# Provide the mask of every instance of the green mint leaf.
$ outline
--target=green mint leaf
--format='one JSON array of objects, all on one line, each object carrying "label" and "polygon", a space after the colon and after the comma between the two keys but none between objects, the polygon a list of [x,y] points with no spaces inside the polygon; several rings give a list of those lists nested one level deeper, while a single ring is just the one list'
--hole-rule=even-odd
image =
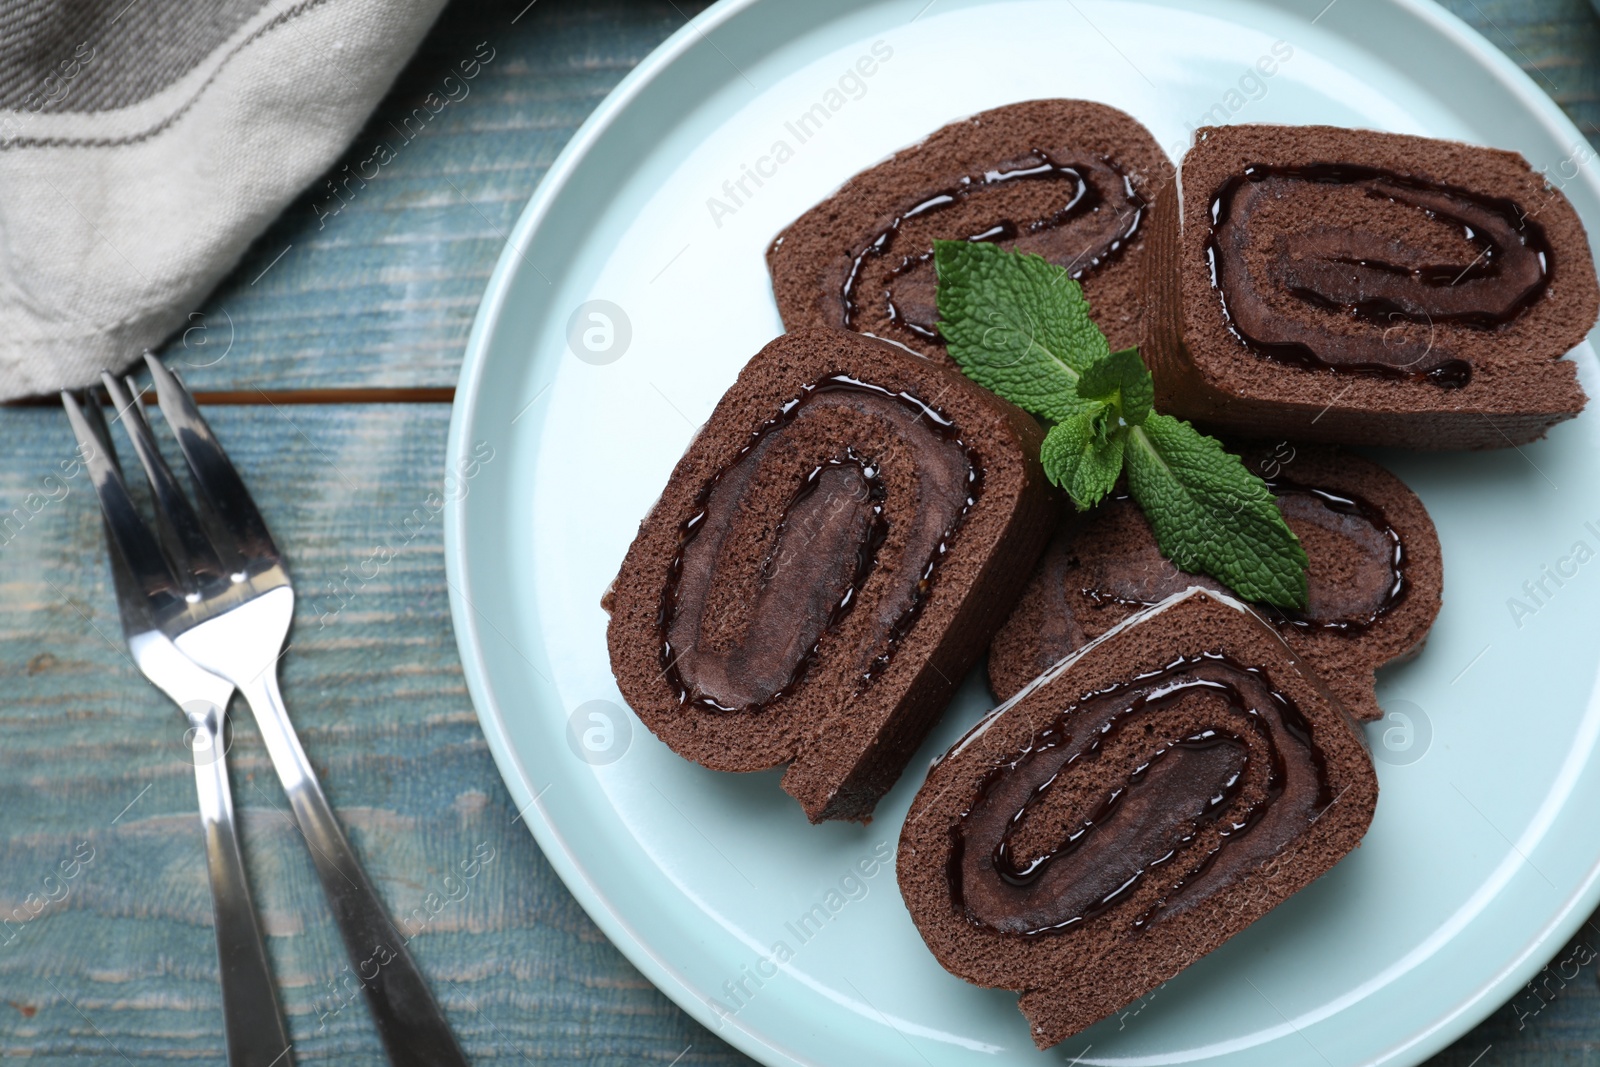
[{"label": "green mint leaf", "polygon": [[1162,553],[1183,570],[1212,575],[1244,599],[1269,603],[1282,608],[1305,609],[1308,557],[1280,513],[1267,486],[1214,439],[1198,433],[1186,422],[1154,412],[1139,426],[1130,428],[1125,455],[1129,489],[1148,519]]},{"label": "green mint leaf", "polygon": [[1077,393],[1081,398],[1107,401],[1115,398],[1125,421],[1133,425],[1141,424],[1152,410],[1154,395],[1153,378],[1139,355],[1137,348],[1130,348],[1111,353],[1084,370],[1077,384]]},{"label": "green mint leaf", "polygon": [[1012,253],[986,242],[936,241],[934,247],[940,332],[953,359],[970,378],[1027,411],[1057,423],[1091,407],[1076,391],[1081,373],[1110,353],[1104,336],[1092,320],[1080,286],[1065,270],[1036,255]]},{"label": "green mint leaf", "polygon": [[1096,405],[1095,409],[1081,412],[1053,426],[1041,446],[1041,462],[1049,479],[1068,493],[1078,511],[1085,511],[1097,504],[1114,486],[1122,470],[1128,428],[1113,424],[1114,414],[1106,405]]}]

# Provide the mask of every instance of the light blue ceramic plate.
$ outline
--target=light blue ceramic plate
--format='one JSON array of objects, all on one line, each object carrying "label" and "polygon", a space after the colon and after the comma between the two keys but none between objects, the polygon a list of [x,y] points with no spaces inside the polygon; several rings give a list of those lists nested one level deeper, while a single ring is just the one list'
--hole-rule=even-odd
[{"label": "light blue ceramic plate", "polygon": [[[1033,1050],[1012,994],[975,989],[942,971],[918,939],[885,863],[925,764],[989,706],[983,685],[972,678],[871,825],[808,826],[773,774],[722,776],[677,759],[623,710],[608,665],[600,598],[675,461],[745,360],[781,329],[762,259],[772,235],[853,173],[950,120],[995,105],[1042,96],[1095,97],[1133,113],[1177,156],[1200,121],[1334,123],[1457,138],[1518,150],[1551,175],[1600,234],[1600,195],[1581,135],[1520,71],[1452,16],[1416,0],[1250,3],[728,0],[677,33],[626,79],[573,139],[528,206],[489,285],[466,355],[451,432],[447,552],[455,623],[470,690],[508,787],[549,859],[602,929],[652,981],[723,1038],[769,1064],[1096,1063],[1415,1064],[1504,1002],[1558,950],[1600,898],[1600,770],[1596,766],[1600,500],[1593,464],[1600,421],[1590,414],[1526,449],[1471,455],[1383,457],[1424,499],[1439,528],[1447,570],[1445,606],[1424,654],[1384,677],[1379,694],[1393,718],[1373,730],[1383,791],[1365,844],[1327,876],[1136,1007],[1046,1054]],[[1600,383],[1593,351],[1575,353],[1591,394]]]}]

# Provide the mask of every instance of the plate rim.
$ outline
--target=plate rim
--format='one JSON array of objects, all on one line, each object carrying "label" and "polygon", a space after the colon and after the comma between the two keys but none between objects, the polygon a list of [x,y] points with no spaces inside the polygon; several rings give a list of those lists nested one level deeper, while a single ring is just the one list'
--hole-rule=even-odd
[{"label": "plate rim", "polygon": [[[445,564],[451,619],[468,693],[498,771],[539,848],[574,898],[610,941],[658,990],[719,1038],[764,1064],[811,1067],[813,1062],[732,1018],[719,1016],[701,993],[637,933],[590,877],[551,820],[510,740],[479,650],[482,642],[475,611],[463,590],[471,588],[470,566],[465,554],[465,497],[446,493],[443,514]],[[493,333],[534,237],[593,145],[656,80],[713,29],[750,10],[775,0],[718,0],[667,37],[618,82],[578,127],[536,186],[505,242],[486,285],[465,345],[452,406],[444,460],[446,476],[469,457],[469,439]],[[1416,1065],[1452,1044],[1509,1000],[1543,965],[1545,946],[1565,944],[1600,905],[1600,857],[1598,853],[1585,878],[1533,936],[1524,951],[1487,976],[1472,995],[1367,1063]],[[1574,147],[1591,143],[1553,99],[1499,47],[1435,0],[1383,0],[1384,4],[1429,25],[1431,30],[1498,72],[1501,85],[1552,132]],[[1582,182],[1600,200],[1600,178],[1585,164],[1573,180]],[[1589,699],[1600,700],[1599,677]]]}]

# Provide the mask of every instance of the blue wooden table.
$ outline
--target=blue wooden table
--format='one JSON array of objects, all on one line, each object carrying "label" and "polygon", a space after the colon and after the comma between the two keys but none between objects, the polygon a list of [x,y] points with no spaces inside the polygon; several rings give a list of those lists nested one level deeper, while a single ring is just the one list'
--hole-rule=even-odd
[{"label": "blue wooden table", "polygon": [[[332,799],[475,1061],[680,1065],[749,1063],[654,990],[598,932],[553,873],[511,808],[464,689],[448,612],[439,517],[425,503],[441,482],[449,402],[465,340],[486,279],[524,202],[576,126],[631,67],[703,5],[685,0],[514,0],[504,4],[459,2],[446,12],[335,173],[360,159],[464,57],[494,53],[466,99],[451,104],[377,176],[331,211],[326,186],[294,202],[164,354],[212,404],[209,411],[293,563],[301,605],[281,677],[290,708]],[[192,777],[177,711],[134,673],[123,649],[91,492],[85,484],[46,477],[72,450],[59,408],[0,407],[0,516],[23,516],[0,526],[0,1012],[0,1056],[48,1064],[222,1062],[219,994]],[[299,1063],[381,1064],[383,1060],[310,866],[250,717],[237,714],[230,758],[249,862]],[[1594,920],[1530,987],[1433,1062],[1454,1067],[1600,1064],[1600,920]],[[1600,22],[1583,0],[1449,0],[1448,6],[1509,54],[1600,144]],[[473,855],[493,857],[470,881],[445,877]]]}]

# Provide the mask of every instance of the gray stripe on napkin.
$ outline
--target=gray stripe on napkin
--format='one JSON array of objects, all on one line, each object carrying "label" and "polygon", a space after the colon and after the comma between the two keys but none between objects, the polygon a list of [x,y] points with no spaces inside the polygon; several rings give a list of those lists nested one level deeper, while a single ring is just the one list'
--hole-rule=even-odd
[{"label": "gray stripe on napkin", "polygon": [[45,112],[64,111],[92,112],[127,106],[161,90],[192,69],[223,44],[266,3],[262,0],[121,0],[109,7],[96,3],[43,0],[0,0],[0,108],[36,108]]}]

